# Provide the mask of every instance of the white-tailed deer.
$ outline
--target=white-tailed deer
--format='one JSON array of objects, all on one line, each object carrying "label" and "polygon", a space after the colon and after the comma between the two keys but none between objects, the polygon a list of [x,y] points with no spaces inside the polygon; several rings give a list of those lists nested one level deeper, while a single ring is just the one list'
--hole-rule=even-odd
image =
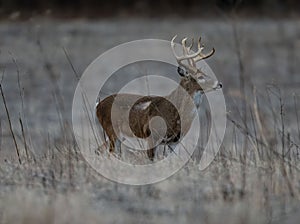
[{"label": "white-tailed deer", "polygon": [[[182,77],[179,86],[168,95],[163,97],[159,96],[143,96],[132,94],[115,94],[109,96],[96,104],[96,115],[103,129],[109,140],[109,151],[114,152],[116,147],[121,147],[121,140],[117,136],[123,136],[134,137],[144,139],[148,139],[150,135],[154,135],[150,122],[153,118],[158,116],[164,120],[166,127],[164,131],[164,136],[160,136],[160,142],[150,141],[147,153],[150,160],[154,159],[156,148],[160,145],[175,145],[187,134],[196,115],[201,101],[201,96],[206,92],[222,88],[222,84],[213,78],[208,76],[196,67],[196,62],[208,58],[214,54],[214,49],[207,54],[202,53],[203,49],[200,37],[198,41],[198,48],[196,52],[191,51],[193,43],[189,46],[186,46],[187,37],[182,40],[183,56],[177,56],[174,42],[176,35],[171,42],[171,47],[178,64],[177,72]],[[118,118],[113,125],[112,118],[112,107],[114,111],[114,118]]]}]

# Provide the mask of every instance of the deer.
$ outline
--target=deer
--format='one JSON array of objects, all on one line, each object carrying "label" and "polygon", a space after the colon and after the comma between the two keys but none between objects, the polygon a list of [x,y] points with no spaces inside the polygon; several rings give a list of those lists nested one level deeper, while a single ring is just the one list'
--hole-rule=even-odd
[{"label": "deer", "polygon": [[[212,56],[215,52],[214,48],[207,54],[203,53],[204,46],[201,43],[201,38],[198,39],[198,44],[196,53],[192,51],[194,40],[192,39],[191,44],[187,47],[187,42],[188,38],[183,38],[181,42],[182,44],[183,56],[178,56],[175,50],[175,41],[177,34],[171,40],[171,48],[178,65],[177,72],[181,78],[178,86],[166,96],[143,96],[135,94],[123,93],[110,95],[102,100],[97,100],[96,105],[96,117],[109,141],[109,153],[115,153],[116,147],[121,154],[121,146],[122,140],[119,136],[125,136],[146,139],[148,143],[147,154],[150,161],[154,160],[157,148],[161,145],[176,146],[180,141],[188,132],[200,106],[201,100],[204,93],[222,88],[222,83],[206,74],[199,68],[197,68],[196,63]],[[165,123],[164,130],[157,133],[162,133],[158,140],[153,139],[155,131],[151,125],[151,120],[156,117],[161,117]],[[160,122],[156,122],[155,126],[157,130],[162,126]],[[117,120],[113,126],[112,112]]]}]

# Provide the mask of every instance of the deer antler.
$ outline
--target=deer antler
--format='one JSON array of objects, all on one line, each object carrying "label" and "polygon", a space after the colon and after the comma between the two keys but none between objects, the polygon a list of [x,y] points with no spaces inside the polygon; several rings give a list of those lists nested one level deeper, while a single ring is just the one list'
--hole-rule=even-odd
[{"label": "deer antler", "polygon": [[[186,69],[193,74],[197,72],[196,62],[206,59],[210,57],[215,53],[215,49],[214,48],[207,54],[203,54],[202,51],[204,48],[203,44],[202,46],[201,43],[201,38],[198,39],[198,48],[196,52],[194,53],[190,53],[193,45],[194,40],[192,39],[191,45],[187,47],[186,44],[187,38],[182,39],[183,52],[183,56],[178,56],[175,51],[175,44],[174,42],[177,36],[176,34],[172,39],[171,42],[171,47],[174,55],[179,65],[180,65]],[[185,63],[181,62],[185,60],[187,60],[188,64],[183,64]]]}]

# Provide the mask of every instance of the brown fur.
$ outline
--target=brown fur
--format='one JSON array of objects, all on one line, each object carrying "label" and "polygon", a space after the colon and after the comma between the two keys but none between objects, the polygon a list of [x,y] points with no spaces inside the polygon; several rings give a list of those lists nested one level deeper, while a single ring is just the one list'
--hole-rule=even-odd
[{"label": "brown fur", "polygon": [[[155,96],[142,96],[131,94],[115,94],[107,97],[98,104],[96,110],[96,114],[103,129],[109,138],[110,144],[109,152],[114,152],[117,135],[114,131],[123,132],[122,127],[122,121],[125,115],[124,111],[128,109],[128,105],[133,105],[129,111],[129,126],[134,136],[130,136],[145,139],[151,135],[151,131],[149,127],[149,123],[152,118],[158,116],[162,118],[166,123],[167,129],[164,139],[167,140],[162,144],[167,144],[173,142],[178,142],[180,137],[183,137],[189,129],[193,119],[189,115],[194,108],[194,103],[181,91],[186,91],[192,97],[193,94],[198,91],[202,91],[201,88],[193,78],[189,76],[190,77],[183,77],[180,83],[180,87],[176,88],[171,94],[165,97]],[[112,106],[117,96],[118,101],[115,104],[120,113],[120,125],[116,125],[118,130],[114,130],[111,116],[112,110]],[[148,150],[148,155],[151,160],[153,160],[155,152],[155,148]],[[138,106],[149,101],[149,106],[144,109],[139,108]],[[169,101],[176,102],[177,109],[173,104]],[[187,115],[180,119],[180,114]]]}]

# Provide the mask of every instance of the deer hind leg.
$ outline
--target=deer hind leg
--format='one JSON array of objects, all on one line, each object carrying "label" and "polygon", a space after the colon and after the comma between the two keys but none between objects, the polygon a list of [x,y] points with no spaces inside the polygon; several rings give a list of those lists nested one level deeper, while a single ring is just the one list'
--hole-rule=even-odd
[{"label": "deer hind leg", "polygon": [[117,138],[114,136],[109,136],[109,151],[110,153],[114,153],[115,151],[115,143]]},{"label": "deer hind leg", "polygon": [[116,153],[119,157],[121,154],[121,141],[116,137],[118,136],[112,135],[114,136],[110,136],[109,139],[109,152],[112,153]]}]

